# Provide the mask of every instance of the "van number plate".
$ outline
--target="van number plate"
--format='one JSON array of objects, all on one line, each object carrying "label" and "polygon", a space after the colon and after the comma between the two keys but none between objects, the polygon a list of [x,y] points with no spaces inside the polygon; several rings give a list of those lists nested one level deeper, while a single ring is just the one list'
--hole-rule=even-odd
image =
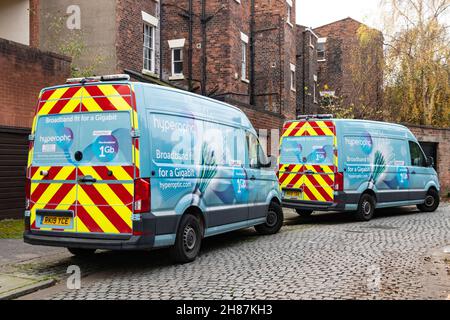
[{"label": "van number plate", "polygon": [[69,226],[70,226],[71,222],[71,218],[65,217],[64,217],[45,216],[44,215],[42,222],[43,225],[60,226],[64,227]]},{"label": "van number plate", "polygon": [[298,200],[302,200],[303,196],[302,192],[297,190],[287,190],[285,191],[284,192],[284,198],[289,199]]}]

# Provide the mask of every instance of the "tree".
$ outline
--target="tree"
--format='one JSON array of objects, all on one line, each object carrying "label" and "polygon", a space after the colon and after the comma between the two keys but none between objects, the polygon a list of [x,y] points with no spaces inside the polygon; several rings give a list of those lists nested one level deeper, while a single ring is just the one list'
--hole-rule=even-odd
[{"label": "tree", "polygon": [[397,122],[402,122],[414,124],[450,127],[450,68],[449,64],[450,52],[449,16],[450,0],[381,0],[384,11],[386,58],[384,90],[384,102],[387,119]]},{"label": "tree", "polygon": [[85,41],[85,36],[82,30],[78,29],[69,29],[66,27],[67,23],[68,15],[59,12],[54,15],[47,13],[44,18],[48,21],[48,27],[45,31],[48,36],[44,47],[51,51],[71,57],[72,61],[71,73],[72,77],[85,77],[95,75],[95,70],[104,63],[104,57],[101,55],[93,54],[88,64],[83,64],[79,62],[81,57],[89,54],[89,49]]}]

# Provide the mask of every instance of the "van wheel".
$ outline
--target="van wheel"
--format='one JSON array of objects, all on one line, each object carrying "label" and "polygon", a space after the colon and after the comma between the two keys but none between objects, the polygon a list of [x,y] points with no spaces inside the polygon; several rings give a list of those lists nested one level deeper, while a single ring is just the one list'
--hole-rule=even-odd
[{"label": "van wheel", "polygon": [[82,257],[82,258],[86,257],[90,257],[94,255],[96,251],[95,249],[91,249],[73,248],[67,248],[70,253],[77,257]]},{"label": "van wheel", "polygon": [[310,217],[314,211],[312,210],[308,210],[296,209],[297,214],[301,217],[306,218]]},{"label": "van wheel", "polygon": [[439,193],[434,189],[430,189],[427,193],[424,204],[418,205],[417,206],[418,209],[423,212],[432,212],[436,211],[439,205],[440,201]]},{"label": "van wheel", "polygon": [[376,204],[375,200],[371,195],[367,194],[363,194],[361,197],[358,207],[358,209],[355,214],[355,218],[359,221],[370,221],[372,218],[374,214],[375,208],[375,204]]},{"label": "van wheel", "polygon": [[203,228],[201,223],[195,215],[187,214],[182,217],[177,233],[175,245],[170,249],[171,258],[177,263],[186,263],[193,262],[197,257],[200,250],[203,233]]},{"label": "van wheel", "polygon": [[255,230],[262,235],[272,235],[278,233],[282,226],[284,221],[283,211],[280,205],[276,202],[272,202],[269,208],[265,224],[255,226]]}]

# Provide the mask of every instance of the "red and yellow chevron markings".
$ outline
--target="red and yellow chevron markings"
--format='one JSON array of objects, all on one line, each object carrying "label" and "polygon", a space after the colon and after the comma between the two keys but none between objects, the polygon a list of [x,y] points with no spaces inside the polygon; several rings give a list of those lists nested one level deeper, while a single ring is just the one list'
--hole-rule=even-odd
[{"label": "red and yellow chevron markings", "polygon": [[[76,202],[76,167],[31,167],[29,173],[32,181],[30,190],[31,228],[36,230],[36,210],[74,210]],[[55,229],[47,228],[41,228],[42,231],[55,231]],[[75,231],[75,225],[73,229],[57,230],[60,231],[67,231],[65,232]],[[48,173],[47,175],[43,175],[43,173]]]},{"label": "red and yellow chevron markings", "polygon": [[89,167],[79,167],[79,176],[90,176],[98,181],[93,184],[80,184],[78,188],[77,227],[77,231],[83,233],[95,232],[96,233],[109,233],[111,234],[124,233],[128,234],[132,232],[132,205],[134,193],[134,170],[133,166],[107,166]]},{"label": "red and yellow chevron markings", "polygon": [[289,122],[284,125],[282,137],[290,137],[295,136],[299,137],[304,136],[335,136],[335,127],[333,121],[311,121],[307,122]]},{"label": "red and yellow chevron markings", "polygon": [[[34,143],[30,142],[28,161],[27,177],[31,180],[31,228],[36,230],[36,210],[71,210],[75,212],[75,221],[72,229],[66,229],[62,230],[41,228],[42,231],[56,231],[90,233],[132,233],[132,206],[134,195],[134,177],[140,177],[140,171],[139,138],[134,138],[133,143],[133,152],[134,166],[86,166],[77,168],[73,166],[59,167],[33,167],[32,162],[34,151]],[[130,119],[134,129],[138,130],[138,117],[136,105],[136,98],[133,85],[97,84],[83,86],[77,85],[41,91],[35,117],[33,121],[32,133],[35,133],[38,116],[60,114],[66,114],[84,112],[130,111]],[[91,176],[98,181],[92,184],[83,184],[76,181],[80,176]]]},{"label": "red and yellow chevron markings", "polygon": [[[334,153],[334,165],[303,165],[283,164],[279,165],[279,169],[278,176],[281,189],[299,189],[303,190],[303,200],[308,201],[333,202],[334,198],[334,187],[335,173],[337,169],[338,161],[338,155],[336,150]],[[296,121],[286,123],[283,130],[281,145],[284,137],[330,136],[334,137],[334,144],[337,145],[336,130],[333,121]]]},{"label": "red and yellow chevron markings", "polygon": [[99,85],[74,86],[65,87],[44,91],[41,96],[36,115],[68,114],[76,112],[126,111],[133,110],[132,102],[132,98],[130,86],[126,85],[114,85],[103,84]]}]

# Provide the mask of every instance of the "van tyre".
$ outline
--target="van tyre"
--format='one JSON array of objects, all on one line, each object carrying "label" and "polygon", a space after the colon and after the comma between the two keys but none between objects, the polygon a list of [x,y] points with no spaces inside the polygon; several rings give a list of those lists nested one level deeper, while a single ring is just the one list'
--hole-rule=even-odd
[{"label": "van tyre", "polygon": [[297,214],[301,217],[303,218],[307,218],[311,216],[314,211],[312,210],[308,210],[296,209]]},{"label": "van tyre", "polygon": [[427,193],[424,204],[417,205],[417,207],[420,211],[425,212],[432,212],[436,211],[439,205],[440,201],[439,193],[434,189],[430,189]]},{"label": "van tyre", "polygon": [[175,245],[170,249],[170,253],[171,257],[174,262],[182,264],[192,262],[196,259],[199,253],[201,247],[201,243],[203,235],[203,229],[202,224],[196,216],[189,214],[187,214],[182,217],[177,233]]},{"label": "van tyre", "polygon": [[267,214],[266,223],[261,225],[255,226],[255,230],[262,235],[272,235],[278,233],[283,225],[284,219],[283,211],[280,205],[276,202],[272,202],[270,206]]},{"label": "van tyre", "polygon": [[91,249],[73,248],[67,248],[70,253],[77,257],[85,258],[90,257],[94,255],[96,251],[95,249]]},{"label": "van tyre", "polygon": [[370,221],[373,217],[375,211],[376,203],[374,197],[368,194],[363,194],[361,197],[358,207],[357,211],[355,212],[355,216],[356,220],[361,221]]}]

